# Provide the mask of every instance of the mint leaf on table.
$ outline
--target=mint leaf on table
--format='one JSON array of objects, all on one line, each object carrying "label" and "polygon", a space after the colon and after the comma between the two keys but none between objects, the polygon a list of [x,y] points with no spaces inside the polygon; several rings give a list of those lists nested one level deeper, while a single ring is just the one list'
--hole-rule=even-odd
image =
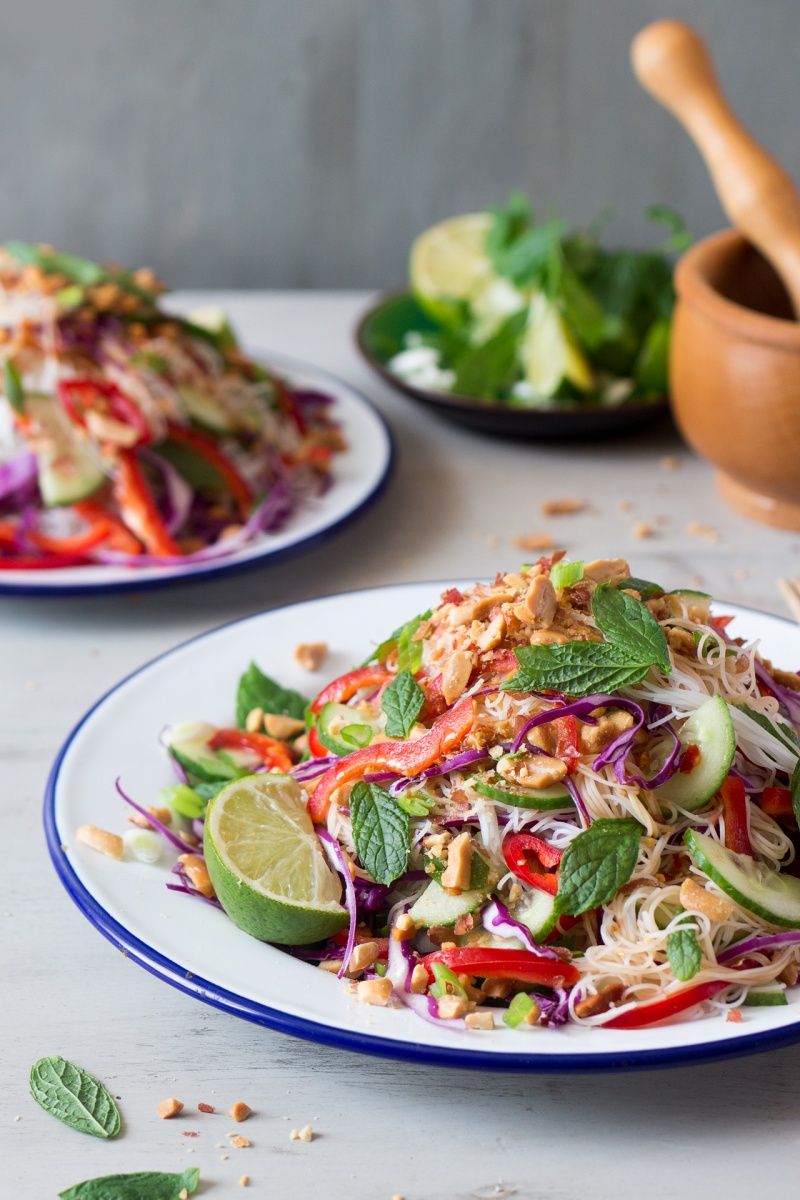
[{"label": "mint leaf on table", "polygon": [[409,816],[395,802],[386,790],[375,784],[370,784],[360,781],[352,789],[349,802],[354,841],[361,863],[376,882],[388,885],[404,873],[407,867],[409,854]]},{"label": "mint leaf on table", "polygon": [[672,669],[665,632],[644,604],[627,593],[604,583],[595,590],[592,599],[592,611],[598,627],[607,641],[624,654],[631,663],[654,665],[667,675]]},{"label": "mint leaf on table", "polygon": [[13,409],[20,415],[24,415],[25,405],[25,394],[19,371],[11,360],[7,359],[3,366],[3,384],[5,396]]},{"label": "mint leaf on table", "polygon": [[294,690],[284,688],[262,672],[252,661],[247,670],[240,678],[237,690],[236,705],[236,721],[239,728],[244,729],[248,713],[255,708],[261,708],[266,713],[289,716],[298,719],[303,719],[309,701]]},{"label": "mint leaf on table", "polygon": [[82,1182],[59,1193],[60,1200],[178,1200],[182,1192],[192,1196],[197,1190],[199,1179],[199,1168],[189,1168],[180,1173],[144,1172],[103,1176]]},{"label": "mint leaf on table", "polygon": [[642,826],[632,818],[617,819],[599,819],[567,845],[560,863],[558,889],[555,901],[556,913],[576,916],[610,901],[630,878],[637,863]]},{"label": "mint leaf on table", "polygon": [[102,1083],[92,1075],[59,1056],[48,1056],[37,1061],[30,1070],[30,1094],[43,1109],[71,1128],[104,1139],[117,1137],[121,1128],[120,1113],[112,1097]]},{"label": "mint leaf on table", "polygon": [[650,668],[649,664],[630,663],[612,644],[578,641],[561,645],[520,647],[514,650],[520,667],[512,678],[501,685],[501,690],[525,692],[552,690],[577,697],[599,692],[613,692],[644,680]]},{"label": "mint leaf on table", "polygon": [[383,692],[381,703],[387,718],[385,731],[389,737],[408,738],[410,731],[417,719],[425,701],[425,693],[408,670],[402,670]]},{"label": "mint leaf on table", "polygon": [[690,928],[679,928],[668,935],[667,942],[667,957],[674,976],[680,981],[685,982],[691,979],[699,970],[702,958],[702,952],[695,930]]}]

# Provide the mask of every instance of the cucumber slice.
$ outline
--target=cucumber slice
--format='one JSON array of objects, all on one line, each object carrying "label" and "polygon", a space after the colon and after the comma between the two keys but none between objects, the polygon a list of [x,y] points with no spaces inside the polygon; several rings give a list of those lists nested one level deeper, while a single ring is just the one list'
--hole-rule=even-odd
[{"label": "cucumber slice", "polygon": [[485,891],[471,890],[465,891],[458,895],[451,895],[440,886],[436,881],[432,880],[423,894],[410,909],[409,915],[415,923],[429,928],[435,926],[453,926],[459,917],[474,911],[487,901]]},{"label": "cucumber slice", "polygon": [[667,596],[674,598],[688,613],[691,608],[700,608],[706,615],[710,614],[710,607],[712,599],[711,595],[706,593],[689,589],[677,589],[668,593]]},{"label": "cucumber slice", "polygon": [[499,774],[495,774],[488,782],[473,776],[468,782],[476,792],[486,797],[511,806],[540,810],[560,809],[570,806],[573,801],[568,789],[561,784],[556,784],[543,789],[513,788]]},{"label": "cucumber slice", "polygon": [[50,448],[37,452],[38,482],[43,501],[48,506],[72,505],[93,494],[106,482],[106,474],[96,452],[89,444],[79,440],[69,419],[57,401],[51,396],[33,394],[26,397],[25,412],[38,426]]},{"label": "cucumber slice", "polygon": [[684,723],[678,735],[682,746],[696,745],[700,753],[700,760],[688,774],[678,772],[655,793],[659,799],[675,804],[688,811],[696,811],[709,801],[721,787],[730,770],[736,747],[735,733],[728,705],[721,696],[715,696],[699,707]]},{"label": "cucumber slice", "polygon": [[317,726],[317,733],[320,741],[331,753],[340,756],[346,756],[358,748],[358,744],[345,742],[340,736],[341,730],[349,726],[363,726],[371,730],[373,735],[381,730],[377,718],[366,717],[362,712],[346,705],[328,701],[323,707],[319,715]]},{"label": "cucumber slice", "polygon": [[555,903],[555,896],[537,889],[524,898],[514,910],[511,915],[528,929],[537,943],[542,943],[552,930],[556,923],[558,916]]},{"label": "cucumber slice", "polygon": [[211,783],[236,779],[249,774],[249,770],[236,766],[229,758],[231,751],[225,751],[225,758],[209,747],[208,743],[215,731],[215,726],[199,723],[175,727],[172,731],[172,735],[167,744],[171,754],[190,776],[202,782]]},{"label": "cucumber slice", "polygon": [[198,424],[209,430],[219,433],[230,433],[235,431],[236,425],[231,417],[212,394],[189,385],[181,385],[176,389],[190,418]]},{"label": "cucumber slice", "polygon": [[800,879],[774,871],[749,856],[735,853],[706,835],[688,829],[684,835],[684,840],[696,865],[734,901],[763,919],[775,925],[800,929]]}]

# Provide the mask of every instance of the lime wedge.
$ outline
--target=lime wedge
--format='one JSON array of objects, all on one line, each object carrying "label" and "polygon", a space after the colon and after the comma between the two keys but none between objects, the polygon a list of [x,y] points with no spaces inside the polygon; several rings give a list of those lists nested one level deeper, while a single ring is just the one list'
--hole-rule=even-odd
[{"label": "lime wedge", "polygon": [[411,287],[420,305],[436,320],[447,325],[457,324],[463,317],[465,305],[484,290],[497,276],[484,246],[493,218],[489,213],[474,213],[451,218],[428,229],[417,238],[412,246],[409,268]]},{"label": "lime wedge", "polygon": [[555,304],[540,292],[531,299],[528,326],[522,342],[521,357],[525,376],[539,396],[549,397],[554,395],[562,381],[566,380],[582,391],[589,392],[594,384],[592,370],[578,343]]},{"label": "lime wedge", "polygon": [[241,929],[260,940],[284,944],[308,944],[325,938],[348,924],[347,910],[339,903],[342,884],[327,862],[306,810],[300,786],[290,777],[276,774],[250,775],[229,784],[212,799],[206,815],[204,841],[206,864],[218,898],[228,916]]}]

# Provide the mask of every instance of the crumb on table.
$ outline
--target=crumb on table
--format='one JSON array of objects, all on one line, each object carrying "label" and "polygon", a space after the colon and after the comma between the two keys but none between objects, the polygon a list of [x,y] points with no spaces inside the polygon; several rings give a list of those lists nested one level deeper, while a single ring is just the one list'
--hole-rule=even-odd
[{"label": "crumb on table", "polygon": [[157,1107],[158,1116],[163,1119],[169,1119],[178,1115],[184,1109],[184,1104],[173,1097],[161,1101]]},{"label": "crumb on table", "polygon": [[513,543],[515,547],[524,551],[548,550],[554,548],[555,544],[554,540],[551,534],[547,533],[541,533],[528,536],[520,536],[514,539]]},{"label": "crumb on table", "polygon": [[680,465],[680,461],[678,457],[674,455],[668,455],[661,458],[660,463],[661,468],[666,471],[674,471],[678,469]]},{"label": "crumb on table", "polygon": [[232,1105],[229,1110],[229,1114],[236,1123],[244,1121],[251,1115],[252,1111],[250,1107],[243,1101],[238,1101]]},{"label": "crumb on table", "polygon": [[645,539],[655,536],[656,530],[654,523],[646,521],[640,521],[634,525],[633,530],[634,536],[639,539]]},{"label": "crumb on table", "polygon": [[714,527],[693,521],[686,524],[686,533],[692,536],[703,538],[710,541],[718,541],[720,537],[719,533]]},{"label": "crumb on table", "polygon": [[548,516],[569,515],[581,512],[588,508],[588,503],[584,500],[573,496],[564,498],[546,501],[541,504],[541,511],[544,516]]},{"label": "crumb on table", "polygon": [[304,669],[311,672],[318,670],[328,656],[328,645],[324,642],[299,644],[295,649],[295,658],[299,665]]}]

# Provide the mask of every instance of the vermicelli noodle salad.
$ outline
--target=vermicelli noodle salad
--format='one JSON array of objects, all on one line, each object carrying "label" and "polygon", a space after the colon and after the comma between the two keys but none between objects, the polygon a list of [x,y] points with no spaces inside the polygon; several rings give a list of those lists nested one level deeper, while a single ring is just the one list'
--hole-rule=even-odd
[{"label": "vermicelli noodle salad", "polygon": [[784,1005],[800,964],[800,880],[795,873],[800,775],[800,678],[761,659],[702,593],[633,578],[624,559],[569,562],[557,554],[467,589],[448,588],[433,610],[412,616],[357,667],[333,681],[310,701],[276,683],[251,664],[239,683],[235,726],[175,725],[163,737],[180,779],[148,816],[181,850],[170,887],[218,903],[241,929],[339,975],[360,1003],[408,1007],[426,1019],[461,1032],[572,1024],[627,1030],[704,1016],[746,1021],[748,1006]]}]

